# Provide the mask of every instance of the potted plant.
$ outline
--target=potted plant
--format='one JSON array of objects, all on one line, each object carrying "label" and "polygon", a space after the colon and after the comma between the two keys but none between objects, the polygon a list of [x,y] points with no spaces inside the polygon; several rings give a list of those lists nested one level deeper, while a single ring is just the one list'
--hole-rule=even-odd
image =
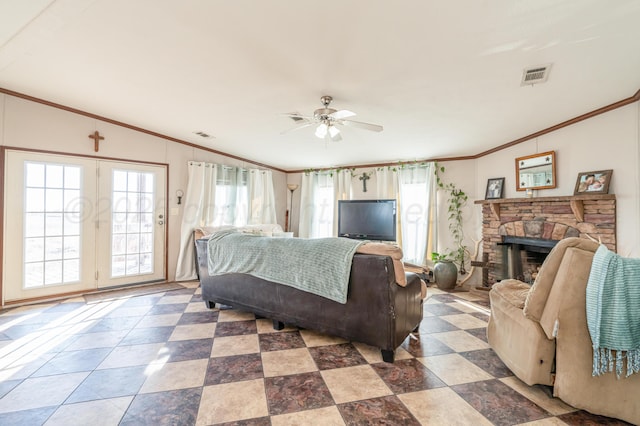
[{"label": "potted plant", "polygon": [[[450,231],[456,246],[455,250],[445,254],[436,253],[432,253],[432,259],[435,263],[434,270],[434,278],[439,288],[442,288],[436,277],[436,268],[439,263],[451,263],[455,269],[454,283],[451,286],[449,278],[444,286],[449,289],[453,288],[457,279],[458,269],[453,261],[459,264],[459,273],[462,275],[467,274],[464,266],[467,249],[463,242],[464,237],[463,226],[462,209],[468,199],[467,194],[462,190],[457,188],[455,184],[451,183],[444,183],[440,177],[440,173],[445,171],[444,167],[440,166],[436,163],[435,167],[436,182],[439,189],[443,189],[448,192],[447,205],[447,209]],[[446,265],[447,271],[454,269]],[[439,267],[442,269],[446,267]]]},{"label": "potted plant", "polygon": [[455,288],[458,274],[458,270],[453,260],[451,253],[441,253],[433,252],[430,257],[434,263],[433,273],[436,284],[440,289],[449,290]]}]

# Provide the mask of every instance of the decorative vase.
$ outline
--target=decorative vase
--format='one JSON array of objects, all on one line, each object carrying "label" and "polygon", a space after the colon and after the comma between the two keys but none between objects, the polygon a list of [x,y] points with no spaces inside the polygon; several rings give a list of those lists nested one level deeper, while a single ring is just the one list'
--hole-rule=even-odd
[{"label": "decorative vase", "polygon": [[433,270],[434,279],[438,287],[443,290],[449,290],[454,289],[456,285],[458,272],[456,265],[452,261],[448,260],[441,260],[436,263]]}]

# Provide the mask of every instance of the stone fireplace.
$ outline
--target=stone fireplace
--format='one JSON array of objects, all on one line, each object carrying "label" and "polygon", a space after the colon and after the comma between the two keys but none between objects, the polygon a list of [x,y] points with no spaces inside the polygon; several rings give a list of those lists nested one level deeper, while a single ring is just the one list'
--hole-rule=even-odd
[{"label": "stone fireplace", "polygon": [[495,282],[508,278],[517,278],[523,281],[532,282],[539,267],[548,253],[559,240],[569,237],[593,238],[603,243],[612,251],[616,252],[616,201],[614,193],[572,196],[501,199],[491,200],[479,200],[474,203],[483,205],[483,262],[476,262],[483,267],[483,287],[489,287]]}]

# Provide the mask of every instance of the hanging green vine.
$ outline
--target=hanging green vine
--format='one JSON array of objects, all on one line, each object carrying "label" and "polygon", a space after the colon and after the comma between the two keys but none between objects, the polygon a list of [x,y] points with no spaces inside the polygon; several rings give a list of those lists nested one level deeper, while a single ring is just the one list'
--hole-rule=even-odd
[{"label": "hanging green vine", "polygon": [[467,249],[463,242],[464,238],[462,213],[468,199],[467,194],[462,190],[457,188],[455,184],[450,182],[446,184],[442,179],[440,174],[445,172],[444,166],[439,166],[436,161],[434,164],[434,171],[438,188],[442,189],[448,192],[447,205],[447,209],[449,225],[449,229],[456,245],[456,249],[448,253],[443,254],[439,253],[432,253],[432,260],[436,261],[445,259],[450,257],[459,264],[459,274],[466,274],[464,266],[465,253]]},{"label": "hanging green vine", "polygon": [[312,173],[319,173],[323,172],[327,174],[332,178],[334,174],[344,170],[349,171],[352,176],[355,174],[356,168],[354,167],[352,168],[347,168],[325,169],[304,169],[303,172],[306,176]]}]

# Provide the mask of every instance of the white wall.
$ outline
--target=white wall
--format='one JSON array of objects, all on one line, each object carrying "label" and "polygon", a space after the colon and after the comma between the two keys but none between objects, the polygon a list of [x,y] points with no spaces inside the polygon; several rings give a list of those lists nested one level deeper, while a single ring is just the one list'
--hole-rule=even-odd
[{"label": "white wall", "polygon": [[[168,200],[167,205],[168,223],[168,280],[174,280],[180,240],[180,226],[184,204],[177,205],[176,191],[180,189],[186,194],[187,182],[187,162],[192,160],[252,168],[258,168],[252,164],[174,142],[63,110],[7,95],[0,94],[0,146],[34,149],[76,154],[92,157],[96,156],[135,161],[144,161],[168,164]],[[284,218],[286,206],[286,173],[274,171],[273,175],[278,223],[284,227]],[[93,140],[87,137],[96,130],[106,138],[100,142],[100,149],[98,153],[94,152]],[[176,215],[171,215],[172,210],[177,208]]]},{"label": "white wall", "polygon": [[[534,196],[560,196],[573,195],[577,177],[580,172],[614,169],[608,193],[616,194],[617,210],[617,252],[625,256],[640,257],[640,139],[639,135],[640,119],[640,103],[637,102],[578,123],[476,160],[476,192],[477,198],[483,200],[487,179],[495,177],[505,177],[505,198],[515,198],[524,197],[526,193],[515,191],[515,158],[546,151],[556,151],[558,187],[552,189],[534,191]],[[479,205],[474,205],[476,220],[481,226],[481,209]]]},{"label": "white wall", "polygon": [[[440,162],[446,169],[442,176],[445,182],[453,182],[469,195],[464,226],[466,245],[473,249],[474,240],[481,238],[481,208],[472,201],[484,198],[487,178],[505,177],[505,198],[523,197],[525,193],[515,191],[515,158],[539,152],[555,150],[557,155],[558,188],[536,191],[536,196],[572,195],[578,172],[608,169],[614,170],[609,192],[616,194],[618,210],[618,253],[640,258],[640,102],[629,105],[475,160]],[[0,95],[0,145],[123,159],[135,161],[149,161],[169,164],[169,192],[168,209],[179,207],[178,215],[169,217],[168,263],[169,279],[173,279],[179,247],[180,224],[183,205],[177,207],[175,193],[178,188],[186,192],[187,180],[187,160],[205,161],[253,168],[252,164],[145,134],[66,111],[6,95]],[[289,206],[289,193],[286,183],[301,183],[301,173],[288,174],[273,171],[278,222],[284,228],[285,211]],[[353,199],[375,198],[376,181],[373,167],[357,168],[353,181]],[[452,247],[446,219],[446,200],[444,193],[439,195],[441,224],[439,228],[438,251]],[[297,235],[301,189],[294,191],[293,228]],[[106,138],[100,145],[100,153],[93,152],[93,142],[87,135],[98,129]],[[372,176],[367,182],[368,192],[364,193],[358,176],[365,171]]]},{"label": "white wall", "polygon": [[[504,198],[524,197],[526,193],[516,191],[515,172],[515,158],[547,151],[556,151],[558,186],[553,189],[533,191],[536,197],[573,195],[578,172],[614,169],[609,192],[616,195],[617,205],[617,241],[618,253],[624,256],[640,257],[640,102],[632,104],[572,125],[540,137],[474,160],[444,161],[439,163],[446,168],[441,177],[446,182],[453,182],[460,189],[466,192],[469,198],[464,215],[465,244],[473,254],[476,240],[481,239],[482,218],[481,206],[473,202],[484,198],[488,178],[505,177]],[[353,185],[355,199],[375,198],[376,181],[373,167],[356,169]],[[439,191],[438,202],[439,220],[437,250],[444,251],[454,246],[449,232],[446,211],[446,193]],[[368,193],[362,192],[362,185],[358,177],[364,170],[373,176],[367,183]],[[287,174],[287,183],[300,183],[302,174]],[[476,285],[480,283],[480,273],[475,273],[469,284]],[[294,195],[295,208],[299,206],[300,189]],[[297,218],[300,212],[294,208],[294,229],[297,230]],[[508,141],[497,141],[497,145]]]}]

